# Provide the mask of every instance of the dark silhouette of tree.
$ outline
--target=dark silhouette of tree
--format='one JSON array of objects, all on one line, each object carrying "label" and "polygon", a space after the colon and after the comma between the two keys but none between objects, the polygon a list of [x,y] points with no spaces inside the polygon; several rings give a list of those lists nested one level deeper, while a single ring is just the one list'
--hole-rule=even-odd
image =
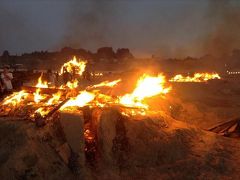
[{"label": "dark silhouette of tree", "polygon": [[112,48],[113,47],[101,47],[103,48],[99,48],[97,51],[97,54],[96,54],[99,60],[100,59],[104,59],[108,61],[109,62],[113,62],[113,61],[115,58],[115,54]]},{"label": "dark silhouette of tree", "polygon": [[4,52],[3,50],[2,58],[1,59],[3,64],[9,64],[10,55],[8,51],[6,49]]},{"label": "dark silhouette of tree", "polygon": [[119,48],[121,49],[117,49],[116,56],[116,58],[122,60],[126,59],[130,59],[134,57],[133,56],[129,49],[127,48]]}]

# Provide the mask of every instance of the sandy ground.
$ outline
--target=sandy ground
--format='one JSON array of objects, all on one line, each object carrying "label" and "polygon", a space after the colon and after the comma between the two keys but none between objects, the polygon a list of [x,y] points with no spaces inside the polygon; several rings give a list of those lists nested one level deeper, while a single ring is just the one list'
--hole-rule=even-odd
[{"label": "sandy ground", "polygon": [[[220,80],[215,80],[209,81],[205,83],[168,83],[168,87],[169,86],[173,87],[169,94],[167,94],[165,98],[154,97],[148,101],[151,105],[151,108],[155,110],[162,110],[164,111],[175,119],[183,121],[187,123],[194,124],[201,128],[207,129],[210,127],[222,122],[228,121],[236,117],[240,117],[240,113],[239,109],[240,105],[240,81],[237,79],[224,79]],[[127,93],[133,90],[137,80],[140,74],[134,73],[126,73],[115,77],[112,79],[116,78],[121,77],[122,81],[113,91],[112,93],[117,95]]]},{"label": "sandy ground", "polygon": [[208,128],[222,122],[228,121],[236,117],[240,117],[240,113],[239,109],[240,105],[240,81],[213,81],[208,83],[196,84],[197,83],[190,84],[192,83],[173,84],[174,89],[173,96],[175,97],[171,98],[172,102],[176,101],[175,105],[178,109],[176,107],[176,118],[180,120],[184,121],[188,123],[194,124],[202,128]]},{"label": "sandy ground", "polygon": [[[176,121],[162,113],[161,115],[132,119],[124,119],[124,125],[126,134],[124,134],[126,142],[122,148],[114,143],[119,137],[114,131],[100,134],[106,148],[100,149],[102,154],[94,169],[86,167],[80,168],[79,174],[75,174],[62,160],[56,151],[56,147],[65,141],[63,140],[56,124],[48,125],[43,128],[36,128],[33,123],[28,123],[24,121],[20,121],[5,119],[0,119],[0,175],[2,179],[58,179],[64,177],[67,179],[236,179],[239,177],[240,163],[240,142],[236,139],[227,138],[208,132],[202,130],[194,126]],[[114,121],[114,116],[111,110],[105,112],[105,117],[113,117],[102,122],[101,126],[102,130],[115,129]]]},{"label": "sandy ground", "polygon": [[29,122],[17,120],[12,121],[12,119],[6,118],[2,118],[0,122],[0,175],[1,179],[58,179],[58,177],[72,177],[72,174],[67,166],[63,162],[56,152],[54,148],[55,143],[59,143],[62,141],[56,136],[51,140],[47,138],[51,137],[49,133],[57,132],[52,128],[50,131],[47,126],[44,130],[40,130],[36,128],[34,124]]}]

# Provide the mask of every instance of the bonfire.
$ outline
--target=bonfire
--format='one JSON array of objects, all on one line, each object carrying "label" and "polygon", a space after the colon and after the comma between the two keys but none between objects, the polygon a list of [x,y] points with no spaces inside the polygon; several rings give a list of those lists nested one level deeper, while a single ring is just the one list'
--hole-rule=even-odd
[{"label": "bonfire", "polygon": [[[39,116],[44,119],[54,112],[58,111],[62,111],[73,108],[81,108],[85,106],[92,108],[97,107],[101,108],[115,106],[124,107],[132,109],[131,111],[122,111],[122,114],[127,115],[132,115],[140,113],[145,115],[150,106],[144,101],[154,96],[165,96],[171,89],[171,87],[167,85],[165,76],[162,74],[155,76],[144,74],[138,80],[135,88],[132,92],[118,96],[101,93],[101,87],[109,88],[112,89],[118,85],[122,80],[118,79],[111,81],[107,80],[94,85],[91,85],[82,90],[78,90],[79,80],[76,78],[58,87],[49,87],[47,82],[43,80],[43,74],[41,74],[36,85],[30,88],[23,87],[24,90],[14,93],[4,99],[1,103],[1,115],[18,116],[35,121]],[[81,77],[87,65],[87,60],[79,60],[75,57],[66,63],[61,67],[60,74],[64,73],[64,69],[69,72],[77,74]]]}]

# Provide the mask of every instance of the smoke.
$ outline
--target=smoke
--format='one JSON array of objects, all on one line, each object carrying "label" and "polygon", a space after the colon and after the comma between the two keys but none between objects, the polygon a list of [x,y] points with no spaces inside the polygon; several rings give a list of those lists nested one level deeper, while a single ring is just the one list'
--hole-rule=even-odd
[{"label": "smoke", "polygon": [[[124,47],[129,48],[138,55],[142,55],[150,57],[153,53],[159,56],[183,56],[190,52],[187,48],[189,41],[193,42],[192,35],[194,33],[187,33],[191,31],[197,34],[201,33],[201,29],[196,29],[197,23],[201,17],[202,11],[204,8],[204,3],[192,2],[187,0],[180,2],[177,1],[169,2],[150,0],[140,0],[126,1],[114,0],[110,1],[106,0],[103,1],[93,0],[87,1],[70,1],[68,14],[66,24],[66,30],[65,35],[60,46],[69,46],[77,48],[95,49],[104,46],[111,46],[115,48]],[[200,22],[200,27],[202,23]]]},{"label": "smoke", "polygon": [[92,0],[87,1],[82,1],[80,4],[79,1],[70,1],[68,11],[68,15],[66,19],[65,28],[66,30],[65,35],[61,44],[63,46],[68,46],[78,48],[95,49],[104,46],[111,45],[108,40],[110,29],[111,31],[112,18],[114,14],[114,8],[115,10],[114,2],[106,1]]},{"label": "smoke", "polygon": [[93,51],[100,47],[107,46],[113,47],[114,49],[123,47],[128,48],[138,57],[138,54],[150,57],[152,54],[162,57],[174,57],[199,56],[206,54],[221,55],[231,52],[233,48],[240,48],[240,3],[233,0],[213,0],[191,1],[187,0],[177,1],[134,0],[130,1],[122,0],[83,0],[79,1],[75,0],[48,1],[26,0],[20,2],[16,0],[10,2],[6,1],[0,5],[0,52],[6,49],[12,52],[22,52],[38,50],[57,50],[65,46],[70,46],[76,48],[85,48]]},{"label": "smoke", "polygon": [[208,53],[217,56],[222,56],[226,54],[229,54],[232,50],[236,48],[240,48],[240,7],[238,2],[236,1],[220,0],[210,0],[209,2],[208,11],[206,15],[206,22],[208,22],[207,26],[206,27],[208,31],[205,38],[202,40],[204,40],[202,44],[203,51],[204,53]]}]

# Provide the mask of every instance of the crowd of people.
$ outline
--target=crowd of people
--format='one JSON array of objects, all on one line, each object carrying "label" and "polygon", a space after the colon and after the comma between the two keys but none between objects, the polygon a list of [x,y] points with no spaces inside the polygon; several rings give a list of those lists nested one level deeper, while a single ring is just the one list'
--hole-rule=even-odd
[{"label": "crowd of people", "polygon": [[[46,74],[46,76],[45,78],[49,84],[50,83],[53,86],[58,86],[63,84],[67,84],[67,82],[70,82],[75,80],[79,78],[79,75],[73,72],[72,73],[68,72],[66,68],[63,69],[63,74],[61,75],[60,76],[58,72],[53,72],[53,71],[49,69]],[[86,80],[91,81],[91,75],[89,71],[87,70],[85,70],[82,75],[82,78]]]},{"label": "crowd of people", "polygon": [[[53,72],[53,71],[49,69],[45,75],[44,73],[44,80],[46,80],[49,84],[51,86],[59,86],[68,82],[74,81],[74,80],[79,78],[79,75],[77,74],[68,72],[67,69],[64,69],[62,76],[61,74],[60,76],[58,72]],[[6,65],[5,65],[1,74],[0,81],[0,89],[1,93],[0,94],[0,98],[11,93],[15,87],[14,84],[16,85],[16,79],[13,83],[14,78],[20,79],[18,78],[20,77],[14,77],[12,72],[10,70],[10,66]],[[91,81],[91,75],[89,71],[87,70],[82,74],[82,78],[86,80]]]}]

